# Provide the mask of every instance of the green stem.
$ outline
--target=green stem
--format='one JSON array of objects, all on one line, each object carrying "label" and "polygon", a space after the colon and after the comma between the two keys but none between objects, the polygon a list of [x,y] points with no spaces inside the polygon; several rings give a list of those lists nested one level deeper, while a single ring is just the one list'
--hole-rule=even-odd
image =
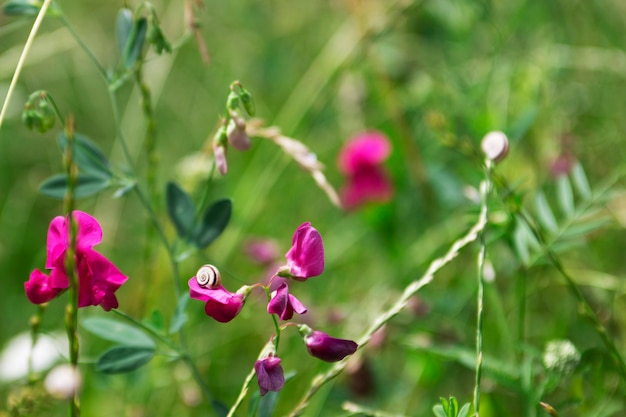
[{"label": "green stem", "polygon": [[2,108],[0,111],[0,129],[6,114],[7,109],[21,73],[27,56],[32,46],[35,37],[49,7],[53,0],[44,0],[35,20],[32,27],[19,59],[5,98]]},{"label": "green stem", "polygon": [[106,70],[91,50],[82,39],[71,24],[65,17],[63,13],[59,9],[59,18],[62,23],[68,30],[72,36],[74,38],[81,48],[90,59],[96,67],[98,71],[104,80],[108,83],[108,75]]},{"label": "green stem", "polygon": [[[69,282],[69,296],[65,314],[67,335],[68,334],[70,362],[73,368],[77,368],[79,352],[79,344],[77,331],[78,319],[78,299],[79,287],[78,278],[76,270],[76,254],[77,226],[73,218],[74,204],[74,195],[77,179],[77,168],[73,160],[74,130],[74,124],[72,118],[69,118],[66,125],[65,134],[67,138],[67,146],[64,157],[68,182],[68,187],[64,203],[65,207],[66,219],[69,231],[68,239],[69,243],[65,258],[65,267]],[[80,406],[78,392],[76,391],[70,400],[70,417],[78,417],[80,414]]]},{"label": "green stem", "polygon": [[39,334],[39,330],[47,304],[45,303],[37,305],[37,310],[36,314],[32,316],[29,322],[30,327],[31,341],[31,349],[29,353],[28,360],[28,378],[30,383],[34,381],[33,355],[38,338]]},{"label": "green stem", "polygon": [[[477,295],[477,318],[476,341],[476,363],[474,395],[474,404],[475,416],[479,417],[480,403],[480,385],[482,372],[483,356],[482,346],[484,313],[483,309],[484,299],[484,268],[486,256],[486,245],[485,230],[480,231],[480,248],[478,256],[478,274],[477,281],[478,288]],[[488,219],[488,199],[491,188],[491,182],[492,160],[486,160],[486,172],[485,179],[481,184],[480,190],[481,192],[481,218]]]}]

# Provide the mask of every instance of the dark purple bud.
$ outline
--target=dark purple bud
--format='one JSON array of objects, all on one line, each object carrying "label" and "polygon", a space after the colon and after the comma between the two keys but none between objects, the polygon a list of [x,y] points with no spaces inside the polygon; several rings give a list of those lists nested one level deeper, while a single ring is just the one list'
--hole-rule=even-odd
[{"label": "dark purple bud", "polygon": [[304,337],[305,343],[310,354],[317,358],[327,362],[336,362],[342,360],[343,358],[356,352],[358,347],[357,343],[351,340],[341,339],[332,337],[320,331],[313,331],[311,334]]},{"label": "dark purple bud", "polygon": [[272,293],[271,299],[267,307],[268,314],[278,314],[281,320],[288,320],[292,318],[294,313],[303,314],[307,312],[307,310],[297,298],[289,293],[287,284],[283,283],[277,290]]},{"label": "dark purple bud", "polygon": [[269,391],[280,391],[283,387],[285,382],[283,369],[280,364],[282,359],[272,356],[267,357],[256,361],[254,367],[256,373],[261,396],[263,396]]}]

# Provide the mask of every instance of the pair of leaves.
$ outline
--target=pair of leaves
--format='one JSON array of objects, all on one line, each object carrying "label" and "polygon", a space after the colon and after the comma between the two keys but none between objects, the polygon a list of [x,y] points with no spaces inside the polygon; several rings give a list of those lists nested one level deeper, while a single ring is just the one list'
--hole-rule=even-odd
[{"label": "pair of leaves", "polygon": [[[79,168],[76,185],[74,191],[74,197],[79,198],[87,197],[93,195],[110,187],[112,183],[113,174],[108,160],[99,148],[89,139],[86,136],[76,133],[73,138],[72,157],[73,161]],[[40,186],[40,192],[47,196],[58,199],[63,199],[67,193],[68,183],[68,179],[66,174],[57,174],[44,181]],[[62,132],[57,139],[62,152],[65,153],[69,142],[66,133]]]},{"label": "pair of leaves", "polygon": [[141,17],[135,20],[132,11],[126,8],[122,8],[118,14],[116,22],[116,33],[118,49],[120,55],[123,68],[127,70],[132,67],[135,63],[140,58],[146,36],[148,25],[147,18]]},{"label": "pair of leaves", "polygon": [[215,202],[207,208],[200,219],[196,220],[196,210],[191,197],[174,182],[168,182],[166,189],[166,200],[168,213],[171,220],[175,227],[179,237],[200,249],[207,247],[224,231],[230,219],[232,211],[232,203],[230,199],[222,199]]},{"label": "pair of leaves", "polygon": [[552,208],[543,191],[538,191],[535,196],[535,211],[537,223],[543,231],[545,241],[543,246],[523,218],[517,218],[513,238],[514,244],[519,257],[525,266],[531,266],[542,253],[542,249],[549,249],[558,252],[583,244],[585,236],[607,224],[610,220],[603,211],[603,206],[609,193],[592,191],[586,175],[581,165],[577,164],[573,168],[569,176],[563,175],[556,179],[555,192],[556,202],[559,208],[558,216]]},{"label": "pair of leaves", "polygon": [[118,345],[112,347],[103,353],[98,359],[96,363],[96,371],[107,374],[113,374],[129,372],[139,368],[149,362],[155,354],[156,350],[156,346],[153,340],[147,333],[140,329],[112,319],[96,317],[89,317],[81,321],[82,326],[89,332],[106,340],[118,343]]},{"label": "pair of leaves", "polygon": [[436,417],[467,417],[469,412],[470,404],[466,403],[463,407],[459,409],[458,401],[455,397],[451,396],[448,400],[442,397],[440,399],[441,404],[438,404],[433,407],[433,412]]}]

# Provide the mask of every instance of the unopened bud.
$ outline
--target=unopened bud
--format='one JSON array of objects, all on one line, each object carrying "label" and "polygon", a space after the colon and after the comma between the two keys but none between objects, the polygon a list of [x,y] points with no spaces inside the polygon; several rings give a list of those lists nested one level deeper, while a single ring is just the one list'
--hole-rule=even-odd
[{"label": "unopened bud", "polygon": [[244,108],[249,116],[254,117],[256,112],[255,104],[252,96],[247,90],[242,87],[241,88],[240,98],[241,100]]},{"label": "unopened bud", "polygon": [[78,369],[71,365],[67,364],[63,364],[56,367],[49,372],[44,382],[45,388],[49,394],[58,399],[70,399],[81,389],[82,383],[82,379]]},{"label": "unopened bud", "polygon": [[251,148],[251,142],[246,132],[245,125],[245,120],[239,117],[231,119],[228,125],[227,132],[228,142],[236,149],[240,151],[245,151]]},{"label": "unopened bud", "polygon": [[500,131],[492,131],[487,134],[482,140],[481,147],[487,158],[495,162],[501,161],[508,154],[509,143],[508,139],[504,133]]},{"label": "unopened bud", "polygon": [[227,165],[226,152],[224,146],[219,144],[214,144],[213,151],[214,149],[214,157],[216,166],[221,175],[224,176],[227,174]]}]

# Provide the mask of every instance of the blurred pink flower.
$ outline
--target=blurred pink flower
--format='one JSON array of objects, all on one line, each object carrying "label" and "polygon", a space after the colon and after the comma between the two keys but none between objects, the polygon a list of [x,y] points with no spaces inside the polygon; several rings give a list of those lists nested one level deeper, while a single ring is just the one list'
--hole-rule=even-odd
[{"label": "blurred pink flower", "polygon": [[299,226],[292,238],[292,246],[286,255],[288,262],[289,277],[299,281],[303,281],[309,278],[321,275],[324,269],[324,250],[322,238],[318,231],[312,226],[310,222],[305,222]]},{"label": "blurred pink flower", "polygon": [[274,356],[268,356],[255,362],[254,368],[256,373],[261,396],[263,396],[269,391],[280,391],[283,387],[285,382],[283,369],[281,365],[281,359]]},{"label": "blurred pink flower", "polygon": [[190,289],[190,297],[201,301],[205,302],[205,313],[219,322],[224,323],[229,322],[237,316],[243,307],[245,300],[245,295],[239,293],[232,293],[228,291],[220,284],[213,288],[209,288],[199,285],[195,276],[188,281],[188,285]]},{"label": "blurred pink flower", "polygon": [[342,203],[347,210],[355,209],[369,201],[380,202],[386,202],[390,200],[393,194],[393,187],[386,173],[380,165],[387,159],[391,151],[389,140],[382,133],[372,131],[360,134],[350,139],[342,149],[338,158],[338,165],[340,170],[347,178],[347,183],[341,191]]},{"label": "blurred pink flower", "polygon": [[[118,301],[114,293],[128,278],[124,275],[106,258],[91,248],[102,241],[102,230],[97,220],[91,216],[81,211],[73,211],[73,217],[77,224],[76,251],[75,257],[76,269],[78,276],[78,307],[84,307],[94,305],[100,305],[106,312],[118,306]],[[25,284],[26,295],[32,303],[39,304],[47,302],[53,299],[69,288],[70,284],[65,267],[65,259],[69,244],[68,218],[57,216],[51,221],[48,232],[46,268],[51,270],[49,276],[37,269],[32,272],[29,279]]]},{"label": "blurred pink flower", "polygon": [[278,314],[281,320],[288,320],[292,318],[294,313],[303,314],[307,312],[306,307],[294,296],[288,293],[288,284],[283,283],[278,289],[272,292],[270,302],[268,303],[267,310],[269,314]]},{"label": "blurred pink flower", "polygon": [[279,251],[276,242],[270,239],[257,238],[255,239],[251,239],[245,243],[244,249],[246,253],[252,261],[259,264],[266,265],[273,263],[278,256]]}]

